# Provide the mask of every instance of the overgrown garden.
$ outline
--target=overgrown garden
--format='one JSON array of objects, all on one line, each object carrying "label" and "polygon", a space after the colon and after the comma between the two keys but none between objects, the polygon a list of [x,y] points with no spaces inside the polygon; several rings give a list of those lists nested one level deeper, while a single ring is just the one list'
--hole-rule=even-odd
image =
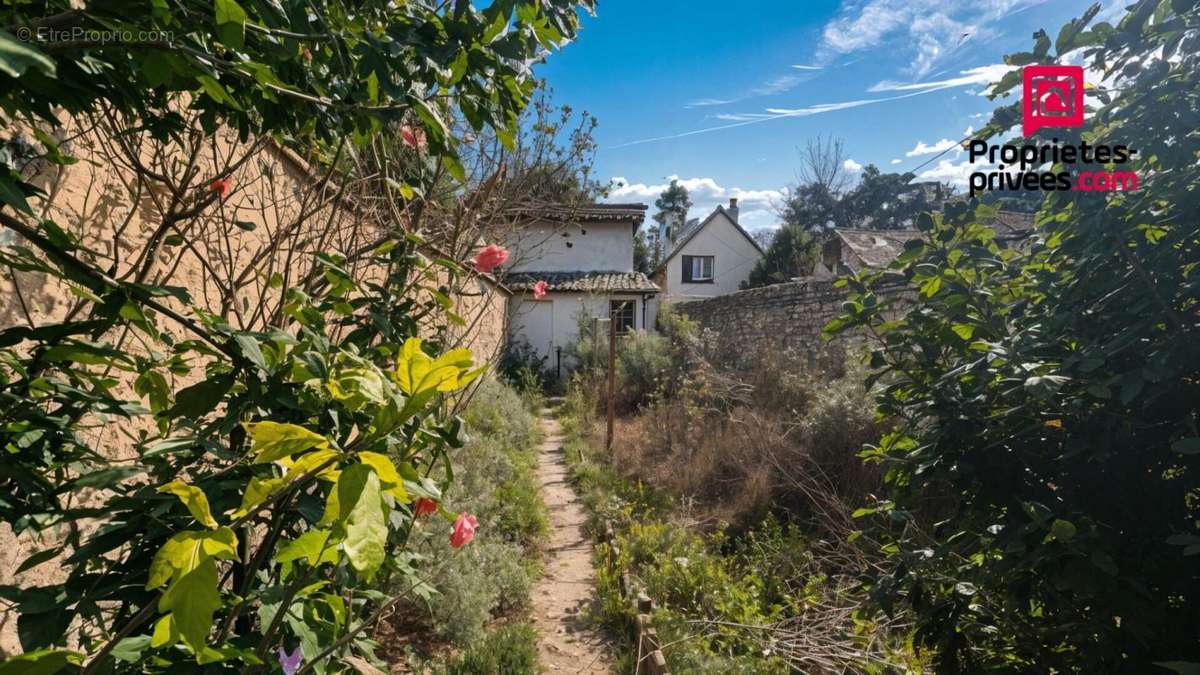
[{"label": "overgrown garden", "polygon": [[[5,447],[0,515],[17,536],[46,542],[20,566],[57,565],[64,574],[48,585],[0,589],[15,619],[23,652],[0,664],[3,673],[366,672],[381,666],[373,638],[377,623],[401,605],[431,595],[439,582],[419,549],[427,531],[454,550],[469,547],[478,526],[504,527],[504,514],[481,523],[467,495],[453,492],[455,454],[464,444],[459,410],[485,363],[454,343],[463,322],[450,299],[457,278],[475,273],[463,259],[456,221],[429,216],[458,209],[463,192],[478,194],[467,137],[512,150],[534,87],[527,65],[574,36],[583,0],[501,1],[482,9],[421,2],[255,3],[219,0],[215,3],[34,2],[7,6],[0,13],[0,103],[8,136],[0,161],[0,224],[18,236],[0,255],[15,284],[35,279],[72,301],[44,314],[17,291],[20,323],[0,333],[0,446]],[[71,148],[84,136],[99,138],[137,208],[97,224],[115,246],[105,248],[89,230],[98,223],[62,220],[39,177],[79,163]],[[301,156],[312,181],[284,223],[257,222],[232,215],[244,186],[272,170],[259,153],[268,146]],[[131,41],[56,39],[74,29],[158,37]],[[181,284],[170,261],[196,260],[200,287]],[[25,43],[14,36],[35,31],[49,38]]]}]

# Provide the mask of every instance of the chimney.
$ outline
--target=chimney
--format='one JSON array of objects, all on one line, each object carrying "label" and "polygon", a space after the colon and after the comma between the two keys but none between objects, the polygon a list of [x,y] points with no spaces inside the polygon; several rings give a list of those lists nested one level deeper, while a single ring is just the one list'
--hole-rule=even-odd
[{"label": "chimney", "polygon": [[739,215],[738,198],[730,198],[728,207],[726,210],[732,220],[737,224]]}]

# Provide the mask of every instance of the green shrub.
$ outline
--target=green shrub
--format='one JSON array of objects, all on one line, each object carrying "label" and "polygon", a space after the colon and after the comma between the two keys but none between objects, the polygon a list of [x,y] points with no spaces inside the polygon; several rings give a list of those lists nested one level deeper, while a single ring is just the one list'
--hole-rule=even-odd
[{"label": "green shrub", "polygon": [[[533,582],[532,576],[522,562],[523,551],[518,545],[479,536],[469,545],[449,555],[449,559],[440,569],[434,580],[438,593],[429,599],[435,631],[456,645],[469,645],[483,637],[492,618],[525,605]],[[437,537],[448,550],[443,537]]]},{"label": "green shrub", "polygon": [[482,639],[491,620],[524,606],[537,571],[537,550],[548,527],[545,508],[538,495],[536,476],[536,448],[540,438],[539,423],[513,388],[492,377],[481,381],[462,412],[467,440],[454,456],[456,483],[445,493],[443,503],[454,511],[475,513],[480,525],[472,545],[453,552],[448,543],[449,526],[440,518],[425,519],[412,533],[415,549],[437,564],[432,586],[438,591],[427,600],[435,632],[455,645],[468,645]]},{"label": "green shrub", "polygon": [[538,660],[537,633],[531,624],[523,623],[499,628],[489,633],[481,640],[472,644],[460,655],[451,659],[446,664],[432,668],[433,675],[525,675],[543,672]]},{"label": "green shrub", "polygon": [[664,337],[642,331],[634,331],[620,338],[617,355],[617,370],[616,375],[619,381],[618,390],[621,408],[625,410],[632,410],[649,403],[657,397],[666,385],[672,369],[672,361],[669,341]]},{"label": "green shrub", "polygon": [[[1005,248],[997,239],[995,209],[969,200],[918,220],[927,237],[911,245],[888,273],[903,279],[912,304],[899,319],[868,274],[849,280],[848,312],[828,329],[866,326],[881,336],[871,362],[886,385],[877,397],[880,411],[905,423],[863,454],[887,468],[886,492],[878,505],[876,531],[893,560],[874,580],[873,595],[884,609],[909,607],[920,644],[934,654],[938,672],[1185,673],[1200,670],[1200,582],[1195,554],[1200,543],[1200,342],[1197,338],[1197,308],[1200,304],[1200,231],[1197,227],[1200,142],[1195,121],[1200,90],[1200,50],[1196,49],[1200,4],[1143,0],[1130,4],[1117,26],[1095,20],[1098,4],[1053,37],[1039,31],[1032,51],[1007,57],[1009,63],[1078,63],[1112,83],[1080,129],[1054,134],[1066,144],[1119,143],[1137,151],[1121,168],[1144,178],[1137,192],[1048,191],[1035,234],[1023,248]],[[1019,101],[998,109],[978,138],[990,138],[1020,116]],[[1015,70],[990,92],[999,98],[1014,91],[1022,80]]]}]

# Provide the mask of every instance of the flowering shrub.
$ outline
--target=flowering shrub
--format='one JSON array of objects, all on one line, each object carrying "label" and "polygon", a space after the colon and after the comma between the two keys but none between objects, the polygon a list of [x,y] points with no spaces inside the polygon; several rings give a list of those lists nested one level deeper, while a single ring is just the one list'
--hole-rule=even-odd
[{"label": "flowering shrub", "polygon": [[[17,532],[100,517],[101,526],[33,555],[25,567],[56,557],[69,573],[61,585],[0,590],[15,607],[21,640],[40,664],[71,658],[88,673],[106,670],[138,671],[154,663],[221,663],[234,670],[265,662],[281,648],[289,651],[279,662],[286,671],[300,653],[305,673],[332,658],[370,658],[367,629],[398,597],[429,592],[405,547],[415,514],[412,500],[421,498],[421,514],[433,515],[444,486],[424,476],[458,444],[459,421],[446,409],[446,396],[469,385],[480,373],[467,349],[445,349],[414,336],[412,315],[395,311],[413,303],[385,292],[367,293],[339,267],[338,256],[327,256],[327,292],[311,295],[291,288],[286,310],[295,328],[247,334],[209,316],[192,326],[197,339],[171,341],[149,313],[125,324],[153,347],[142,353],[121,351],[77,334],[89,326],[60,325],[52,346],[37,349],[27,358],[12,348],[0,350],[0,410],[10,483],[0,511]],[[80,422],[87,414],[153,422],[136,437],[134,457],[117,465],[95,447]],[[408,240],[381,248],[374,262],[398,269],[417,264]],[[110,322],[135,305],[98,298],[94,315]],[[125,399],[108,374],[129,373],[137,399]],[[470,516],[461,516],[455,542],[465,546],[473,534]],[[202,373],[194,385],[170,387],[171,373]],[[403,589],[391,598],[375,590],[384,577]],[[75,498],[83,488],[102,488],[98,503]],[[0,344],[15,344],[27,329],[0,332]],[[44,649],[70,640],[89,653]],[[359,308],[361,318],[334,311],[347,303]],[[338,326],[357,326],[339,340]]]}]

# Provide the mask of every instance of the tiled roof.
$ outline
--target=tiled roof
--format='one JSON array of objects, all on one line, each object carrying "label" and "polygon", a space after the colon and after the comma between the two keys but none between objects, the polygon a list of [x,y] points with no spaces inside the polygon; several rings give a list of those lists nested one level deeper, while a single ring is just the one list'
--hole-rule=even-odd
[{"label": "tiled roof", "polygon": [[997,234],[997,238],[1003,241],[1019,240],[1029,237],[1034,229],[1034,214],[1013,211],[1001,210],[996,215],[990,224]]},{"label": "tiled roof", "polygon": [[[924,238],[925,234],[917,230],[878,230],[847,228],[838,228],[834,231],[847,250],[843,252],[842,261],[857,271],[863,267],[880,268],[886,267],[903,252],[905,243],[910,240]],[[1034,229],[1034,214],[1001,210],[987,224],[995,230],[997,239],[1002,244],[1011,245],[1029,237]]]},{"label": "tiled roof", "polygon": [[515,291],[530,290],[537,281],[547,281],[548,291],[583,292],[659,292],[660,289],[641,272],[591,271],[593,272],[527,272],[511,273],[504,278],[504,284]]},{"label": "tiled roof", "polygon": [[638,203],[595,203],[578,205],[564,204],[549,204],[521,207],[505,212],[507,216],[520,219],[538,219],[571,222],[629,221],[639,226],[645,218],[647,205]]},{"label": "tiled roof", "polygon": [[865,267],[882,268],[888,265],[903,252],[905,242],[924,237],[919,230],[868,230],[845,228],[839,228],[834,231],[848,250],[843,252],[842,260],[855,270]]}]

